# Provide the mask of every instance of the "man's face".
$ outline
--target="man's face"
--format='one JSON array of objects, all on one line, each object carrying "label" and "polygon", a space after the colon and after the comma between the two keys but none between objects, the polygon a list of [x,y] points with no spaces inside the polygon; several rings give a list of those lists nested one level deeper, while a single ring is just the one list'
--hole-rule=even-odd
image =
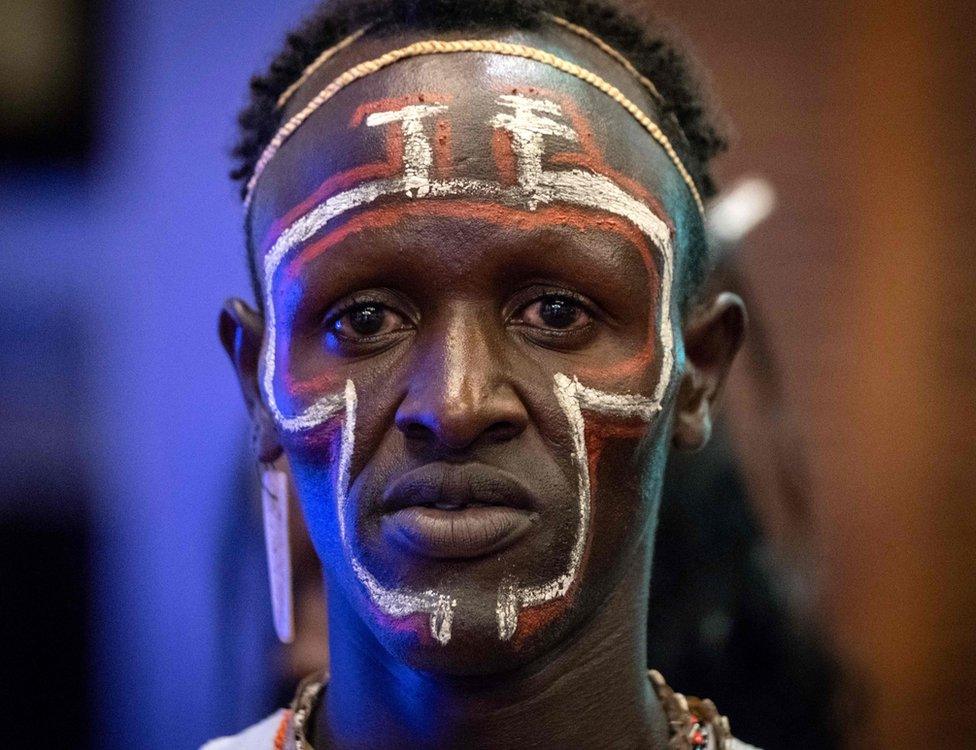
[{"label": "man's face", "polygon": [[[521,664],[546,650],[592,613],[615,587],[627,566],[646,565],[680,348],[674,295],[676,228],[692,220],[694,206],[667,156],[617,103],[577,80],[534,63],[482,55],[457,55],[402,63],[345,89],[296,132],[263,175],[253,206],[253,235],[265,306],[265,333],[260,376],[264,402],[274,418],[330,588],[393,654],[418,668],[475,674]],[[549,31],[526,42],[570,56],[618,85],[653,114],[649,99],[599,52]],[[303,86],[288,115],[343,69],[334,65]],[[356,46],[350,65],[391,48],[389,39]]]}]

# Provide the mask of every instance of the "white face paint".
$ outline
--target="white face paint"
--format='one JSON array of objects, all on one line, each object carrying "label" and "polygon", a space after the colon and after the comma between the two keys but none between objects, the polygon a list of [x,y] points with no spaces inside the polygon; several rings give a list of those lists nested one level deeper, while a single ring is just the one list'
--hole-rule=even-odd
[{"label": "white face paint", "polygon": [[578,142],[578,134],[569,126],[538,114],[537,112],[561,117],[561,108],[553,102],[546,100],[530,99],[521,95],[503,95],[498,100],[499,104],[513,109],[514,113],[500,112],[490,122],[496,128],[508,131],[512,139],[512,147],[517,159],[518,183],[527,195],[527,202],[529,210],[535,210],[540,201],[547,202],[545,192],[547,188],[542,162],[547,137],[558,137],[571,142]]},{"label": "white face paint", "polygon": [[[565,595],[576,578],[584,549],[590,517],[590,482],[582,411],[587,410],[626,421],[650,421],[661,409],[660,403],[651,398],[630,394],[611,394],[584,386],[578,380],[559,373],[554,376],[554,395],[568,422],[573,444],[572,456],[577,472],[578,502],[578,521],[568,563],[563,572],[544,585],[522,586],[516,581],[505,581],[499,588],[496,611],[499,639],[509,640],[516,631],[519,613],[524,608],[540,605]],[[353,380],[348,380],[343,394],[335,394],[329,401],[335,405],[329,413],[323,412],[325,422],[341,415],[343,419],[335,491],[341,545],[355,575],[375,605],[385,614],[397,618],[418,614],[428,614],[431,635],[442,645],[451,639],[454,612],[459,598],[447,592],[430,589],[419,591],[387,588],[369,571],[356,554],[350,541],[346,523],[351,461],[355,446],[355,431],[358,400]]]},{"label": "white face paint", "polygon": [[433,151],[425,130],[423,120],[437,114],[448,111],[445,105],[409,105],[400,110],[376,113],[369,115],[366,121],[367,126],[374,127],[400,121],[404,139],[404,189],[410,197],[419,198],[426,195],[430,185],[429,170],[433,163]]},{"label": "white face paint", "polygon": [[503,583],[499,590],[496,610],[499,638],[506,641],[515,634],[521,609],[546,603],[565,595],[576,578],[584,550],[590,515],[590,480],[582,410],[597,412],[608,417],[629,421],[637,419],[648,423],[661,409],[661,404],[654,399],[632,394],[612,394],[583,386],[575,377],[571,379],[562,373],[554,375],[554,391],[558,404],[568,419],[573,445],[572,458],[577,471],[578,497],[578,522],[568,563],[563,573],[542,586],[520,586],[514,582]]},{"label": "white face paint", "polygon": [[662,219],[606,176],[580,169],[546,171],[543,165],[546,139],[554,137],[577,142],[578,136],[572,128],[551,118],[563,116],[556,102],[517,95],[502,95],[496,102],[505,109],[490,120],[492,126],[510,132],[517,166],[518,184],[511,187],[484,180],[430,180],[432,151],[424,120],[447,109],[446,105],[411,105],[400,110],[372,114],[366,119],[368,127],[400,122],[404,132],[403,177],[367,182],[326,199],[286,228],[276,240],[264,260],[264,285],[267,332],[262,383],[266,402],[282,430],[294,432],[312,429],[340,415],[344,416],[335,494],[342,547],[357,578],[374,604],[385,614],[398,618],[420,613],[430,615],[430,633],[441,645],[449,642],[457,597],[447,592],[433,590],[415,591],[387,588],[357,559],[346,530],[346,504],[350,481],[349,472],[354,448],[357,399],[354,383],[348,380],[344,392],[325,395],[294,416],[286,416],[278,407],[274,389],[277,333],[273,290],[276,272],[287,255],[342,215],[388,196],[403,195],[414,199],[448,197],[485,200],[533,211],[539,204],[560,203],[600,210],[626,219],[651,240],[661,256],[659,336],[662,354],[661,367],[652,397],[606,393],[585,386],[563,374],[555,375],[554,394],[572,430],[573,461],[577,469],[579,518],[569,559],[562,573],[543,585],[525,586],[512,579],[501,584],[496,609],[499,637],[507,641],[515,632],[520,611],[566,595],[577,575],[584,549],[590,517],[590,483],[582,411],[591,410],[612,418],[649,421],[661,408],[661,401],[671,378],[674,361],[671,298],[673,275],[673,250],[670,230]]},{"label": "white face paint", "polygon": [[344,393],[345,415],[341,436],[340,453],[335,492],[341,544],[355,574],[376,606],[387,615],[399,618],[419,613],[430,614],[430,630],[433,637],[443,645],[450,641],[453,613],[458,601],[448,595],[431,590],[415,592],[385,588],[367,569],[355,553],[349,539],[346,523],[347,501],[350,482],[350,467],[355,444],[355,433],[357,398],[354,383],[348,379]]}]

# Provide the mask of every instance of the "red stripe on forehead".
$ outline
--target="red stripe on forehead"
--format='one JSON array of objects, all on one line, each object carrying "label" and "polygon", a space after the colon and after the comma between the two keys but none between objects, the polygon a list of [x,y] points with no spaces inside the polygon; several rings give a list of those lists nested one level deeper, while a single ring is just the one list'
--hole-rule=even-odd
[{"label": "red stripe on forehead", "polygon": [[553,153],[549,158],[550,165],[559,166],[579,167],[601,175],[608,178],[647,206],[667,227],[673,238],[676,226],[658,198],[637,181],[612,168],[598,156],[583,153],[567,152]]},{"label": "red stripe on forehead", "polygon": [[507,187],[513,186],[518,183],[518,179],[515,155],[512,145],[512,137],[510,132],[502,129],[495,129],[491,137],[491,146],[494,163],[499,175],[500,184]]},{"label": "red stripe on forehead", "polygon": [[[579,139],[580,150],[555,152],[546,157],[546,166],[563,166],[584,168],[610,179],[647,205],[668,227],[673,236],[675,229],[673,222],[659,200],[638,181],[612,168],[606,161],[597,143],[589,121],[572,98],[563,92],[536,87],[513,87],[496,93],[518,93],[531,97],[542,97],[559,105]],[[369,180],[396,178],[403,172],[403,132],[400,122],[393,122],[385,128],[386,161],[382,163],[371,163],[347,170],[324,181],[311,195],[273,222],[265,236],[262,247],[265,252],[286,228],[317,205],[343,190]],[[361,104],[350,118],[349,129],[359,128],[370,114],[387,111],[397,111],[411,105],[427,103],[446,104],[453,101],[453,95],[430,92],[417,92],[402,96],[381,99]],[[516,157],[512,148],[510,132],[495,128],[489,134],[490,150],[502,185],[513,185],[517,183]],[[434,136],[431,140],[435,171],[441,179],[449,178],[453,172],[452,128],[449,117],[441,116],[434,119]]]},{"label": "red stripe on forehead", "polygon": [[548,157],[548,165],[581,167],[609,178],[648,206],[656,216],[664,222],[673,236],[675,229],[673,222],[661,203],[649,190],[636,180],[616,170],[609,165],[597,143],[590,121],[581,111],[574,100],[562,92],[533,88],[534,95],[541,95],[558,103],[579,137],[580,151],[569,151],[555,152]]},{"label": "red stripe on forehead", "polygon": [[[612,168],[607,162],[597,142],[589,119],[583,114],[575,100],[564,92],[533,86],[507,89],[502,93],[520,93],[528,97],[537,98],[541,97],[554,102],[560,106],[564,116],[571,124],[578,137],[580,149],[576,151],[561,151],[550,154],[546,157],[547,166],[572,166],[584,168],[609,178],[648,206],[656,216],[664,222],[673,236],[675,229],[673,222],[660,201],[636,180]],[[514,172],[514,157],[509,150],[509,157]],[[503,164],[496,153],[496,161],[501,169]]]},{"label": "red stripe on forehead", "polygon": [[[388,161],[384,162],[368,164],[334,175],[322,183],[313,194],[290,210],[271,225],[262,244],[262,251],[267,252],[282,233],[293,223],[329,197],[366,181],[395,178],[403,173],[402,150],[394,154],[388,147]],[[386,143],[390,146],[390,139]]]},{"label": "red stripe on forehead", "polygon": [[453,175],[453,132],[450,119],[438,118],[436,122],[436,135],[433,145],[434,167],[436,172],[441,179],[450,179]]}]

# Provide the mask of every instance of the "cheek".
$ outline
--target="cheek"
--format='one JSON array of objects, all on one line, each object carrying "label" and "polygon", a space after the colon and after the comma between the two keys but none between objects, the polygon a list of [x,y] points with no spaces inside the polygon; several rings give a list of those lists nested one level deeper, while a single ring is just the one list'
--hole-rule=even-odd
[{"label": "cheek", "polygon": [[[633,391],[628,385],[662,377],[664,373],[658,374],[662,359],[662,337],[664,329],[658,318],[661,299],[661,282],[650,250],[645,243],[641,245],[641,256],[647,279],[647,287],[650,296],[647,304],[634,322],[634,330],[627,335],[628,345],[620,352],[594,366],[582,362],[572,371],[584,383],[604,383],[608,392],[618,392]],[[652,388],[639,388],[638,392],[654,390]]]},{"label": "cheek", "polygon": [[567,595],[540,606],[522,610],[513,643],[516,648],[524,648],[537,633],[560,618],[580,595],[592,601],[602,600],[605,588],[616,581],[615,569],[619,569],[629,556],[633,538],[638,537],[644,524],[635,524],[634,520],[643,516],[635,462],[637,449],[647,425],[639,421],[630,423],[583,412],[587,472],[590,484],[590,518],[585,545],[577,576]]},{"label": "cheek", "polygon": [[638,443],[647,427],[639,422],[629,424],[594,416],[585,416],[587,462],[590,480],[591,495],[595,503],[602,486],[606,484],[609,491],[618,490],[624,485],[622,474],[630,474],[625,469],[632,466]]},{"label": "cheek", "polygon": [[328,362],[324,347],[324,329],[305,318],[315,317],[308,309],[310,303],[300,282],[293,282],[288,285],[287,290],[276,302],[275,323],[276,336],[275,349],[275,394],[281,404],[296,413],[320,396],[343,391],[345,380]]},{"label": "cheek", "polygon": [[333,540],[338,540],[338,530],[335,509],[335,492],[339,457],[341,453],[342,427],[341,420],[335,419],[312,430],[288,434],[282,441],[282,446],[288,459],[306,525],[311,539],[318,554],[323,560],[332,554]]},{"label": "cheek", "polygon": [[582,584],[599,587],[598,597],[618,581],[622,570],[632,563],[634,552],[646,529],[650,508],[644,502],[640,487],[640,472],[637,459],[641,442],[648,426],[643,423],[622,423],[615,420],[593,416],[586,419],[586,447],[591,499],[589,532],[581,573]]}]

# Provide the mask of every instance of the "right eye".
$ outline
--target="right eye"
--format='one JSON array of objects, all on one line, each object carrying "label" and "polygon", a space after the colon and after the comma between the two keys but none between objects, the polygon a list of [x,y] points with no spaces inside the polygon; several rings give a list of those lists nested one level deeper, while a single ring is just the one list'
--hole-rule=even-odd
[{"label": "right eye", "polygon": [[360,301],[349,305],[325,320],[325,335],[327,348],[337,353],[347,353],[350,349],[359,345],[379,344],[412,327],[408,319],[394,309],[378,301]]},{"label": "right eye", "polygon": [[378,335],[398,328],[399,317],[392,311],[380,304],[368,303],[360,303],[348,309],[332,323],[332,328],[335,334],[349,339]]}]

